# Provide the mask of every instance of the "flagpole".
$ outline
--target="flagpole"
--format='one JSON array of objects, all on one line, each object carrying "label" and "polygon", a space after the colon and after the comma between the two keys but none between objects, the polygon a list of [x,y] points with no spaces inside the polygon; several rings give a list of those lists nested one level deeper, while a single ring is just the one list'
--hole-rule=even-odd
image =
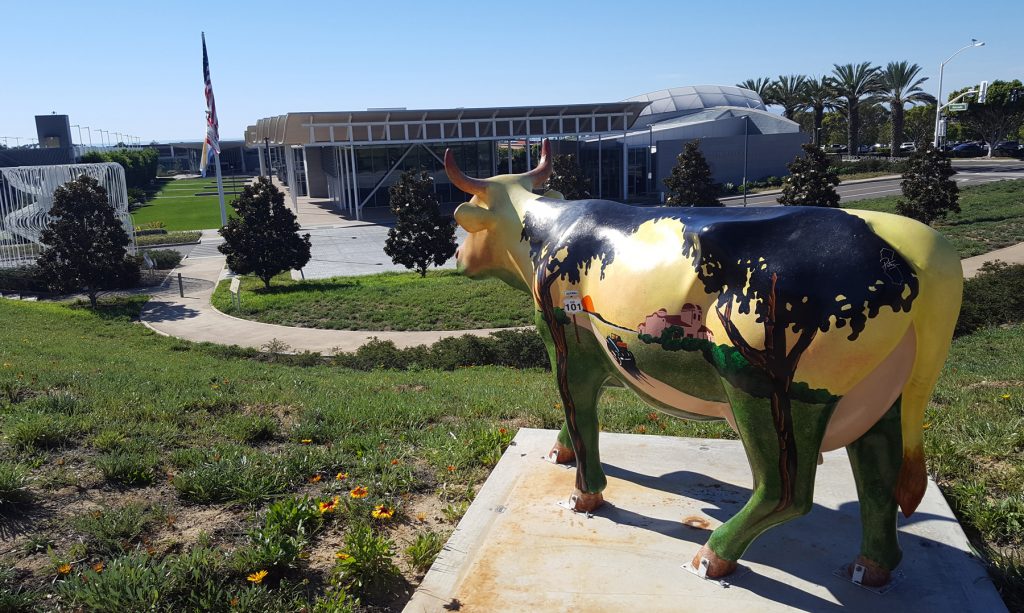
[{"label": "flagpole", "polygon": [[227,222],[227,216],[226,212],[220,159],[219,154],[215,152],[214,154],[216,169],[216,175],[217,189],[219,200],[221,219],[221,227],[226,226]]}]

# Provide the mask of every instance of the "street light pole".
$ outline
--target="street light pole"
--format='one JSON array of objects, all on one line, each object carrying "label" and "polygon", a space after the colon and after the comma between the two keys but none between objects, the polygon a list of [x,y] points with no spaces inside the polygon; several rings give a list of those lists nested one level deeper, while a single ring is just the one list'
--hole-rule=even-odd
[{"label": "street light pole", "polygon": [[936,116],[935,121],[933,145],[938,149],[940,140],[939,130],[941,115],[942,104],[941,100],[943,80],[943,73],[945,64],[952,60],[957,55],[967,49],[975,47],[981,47],[986,44],[973,38],[972,43],[961,48],[940,64],[938,90],[936,99],[937,103]]},{"label": "street light pole", "polygon": [[744,115],[744,138],[743,161],[743,206],[747,207],[747,163],[748,143],[749,121],[749,115]]}]

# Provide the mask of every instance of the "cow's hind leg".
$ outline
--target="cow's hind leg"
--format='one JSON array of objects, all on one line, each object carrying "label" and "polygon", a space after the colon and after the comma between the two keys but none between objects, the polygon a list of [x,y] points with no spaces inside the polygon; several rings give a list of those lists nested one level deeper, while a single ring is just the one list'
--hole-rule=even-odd
[{"label": "cow's hind leg", "polygon": [[813,405],[794,403],[791,409],[793,436],[796,446],[796,472],[783,477],[780,468],[780,438],[774,425],[769,398],[756,398],[731,389],[730,398],[735,421],[752,470],[754,485],[750,499],[740,511],[713,532],[706,545],[696,554],[691,563],[694,569],[700,569],[702,558],[708,563],[707,577],[722,577],[734,571],[738,560],[757,536],[773,526],[810,512],[813,502],[813,488],[821,442],[835,404]]},{"label": "cow's hind leg", "polygon": [[[847,448],[857,487],[863,531],[860,554],[854,562],[865,568],[861,582],[866,585],[875,586],[885,585],[889,581],[891,572],[900,562],[902,554],[897,538],[897,503],[895,491],[902,463],[901,404],[899,398],[891,409],[867,432]],[[848,569],[852,573],[854,564]]]}]

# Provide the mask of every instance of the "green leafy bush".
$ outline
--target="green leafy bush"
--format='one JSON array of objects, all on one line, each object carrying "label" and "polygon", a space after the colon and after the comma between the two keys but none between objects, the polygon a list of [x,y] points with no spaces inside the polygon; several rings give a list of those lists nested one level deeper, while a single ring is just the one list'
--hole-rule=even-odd
[{"label": "green leafy bush", "polygon": [[179,265],[183,257],[181,253],[172,249],[151,249],[144,252],[149,258],[153,262],[154,268],[162,270],[172,269]]},{"label": "green leafy bush", "polygon": [[29,471],[27,466],[9,461],[0,461],[0,509],[6,505],[28,503],[31,499],[31,495],[27,488]]},{"label": "green leafy bush", "polygon": [[105,555],[115,555],[129,551],[134,540],[141,536],[151,518],[150,511],[137,504],[129,504],[119,508],[105,508],[87,512],[72,521],[74,528],[84,534],[90,551]]},{"label": "green leafy bush", "polygon": [[202,232],[198,231],[174,231],[168,232],[164,231],[151,234],[136,234],[136,243],[138,247],[143,247],[159,245],[184,244],[196,243],[200,240]]},{"label": "green leafy bush", "polygon": [[172,461],[183,469],[172,477],[172,484],[184,500],[205,504],[230,501],[252,503],[269,499],[284,492],[289,483],[289,476],[282,463],[272,456],[255,450],[234,446],[221,445],[209,450],[190,449],[178,452],[172,456]]},{"label": "green leafy bush", "polygon": [[369,525],[357,524],[351,527],[346,537],[343,551],[339,553],[333,572],[337,581],[348,593],[361,599],[373,600],[384,595],[400,576],[400,572],[394,563],[395,547],[393,542],[384,536],[376,533]]},{"label": "green leafy bush", "polygon": [[956,336],[968,334],[986,326],[1009,324],[1024,321],[1024,264],[1009,264],[999,261],[985,263],[977,275],[965,282],[962,307],[955,331]]},{"label": "green leafy bush", "polygon": [[440,533],[433,531],[427,531],[417,535],[416,539],[410,546],[406,548],[405,552],[410,564],[417,572],[424,573],[430,568],[437,556],[443,548],[447,540],[446,536]]},{"label": "green leafy bush", "polygon": [[403,349],[397,348],[392,341],[372,340],[354,352],[336,354],[331,361],[336,365],[357,370],[391,369],[402,370],[414,368],[452,370],[470,366],[497,365],[518,368],[549,368],[547,348],[535,330],[502,330],[485,337],[470,335],[444,338],[429,346],[419,346]]},{"label": "green leafy bush", "polygon": [[0,267],[0,290],[9,291],[29,292],[44,293],[48,291],[45,278],[42,275],[38,266],[33,265],[19,267],[7,268]]},{"label": "green leafy bush", "polygon": [[18,449],[26,451],[57,448],[66,444],[79,433],[78,425],[66,416],[42,413],[29,412],[20,414],[14,417],[7,427],[7,434],[9,443]]},{"label": "green leafy bush", "polygon": [[323,517],[318,507],[317,502],[307,497],[284,498],[268,506],[261,525],[249,532],[249,544],[236,552],[235,565],[241,572],[249,573],[261,570],[274,571],[294,566],[303,550],[309,543],[312,535],[319,529],[323,522]]},{"label": "green leafy bush", "polygon": [[844,175],[865,173],[872,172],[890,172],[893,174],[902,174],[908,168],[906,160],[892,160],[885,158],[861,158],[863,159],[846,161],[838,160],[832,160],[831,165],[839,175]]}]

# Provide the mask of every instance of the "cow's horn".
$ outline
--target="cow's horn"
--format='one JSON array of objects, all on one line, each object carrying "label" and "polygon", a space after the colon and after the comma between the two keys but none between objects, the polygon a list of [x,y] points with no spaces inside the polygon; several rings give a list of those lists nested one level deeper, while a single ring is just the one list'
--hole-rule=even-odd
[{"label": "cow's horn", "polygon": [[540,159],[536,167],[523,175],[532,179],[533,188],[538,188],[547,182],[552,173],[552,157],[550,153],[550,144],[548,139],[544,139],[541,146]]},{"label": "cow's horn", "polygon": [[444,164],[447,175],[454,186],[471,195],[482,197],[486,194],[487,188],[487,182],[480,179],[469,177],[462,172],[457,165],[452,150],[446,149],[444,157]]}]

